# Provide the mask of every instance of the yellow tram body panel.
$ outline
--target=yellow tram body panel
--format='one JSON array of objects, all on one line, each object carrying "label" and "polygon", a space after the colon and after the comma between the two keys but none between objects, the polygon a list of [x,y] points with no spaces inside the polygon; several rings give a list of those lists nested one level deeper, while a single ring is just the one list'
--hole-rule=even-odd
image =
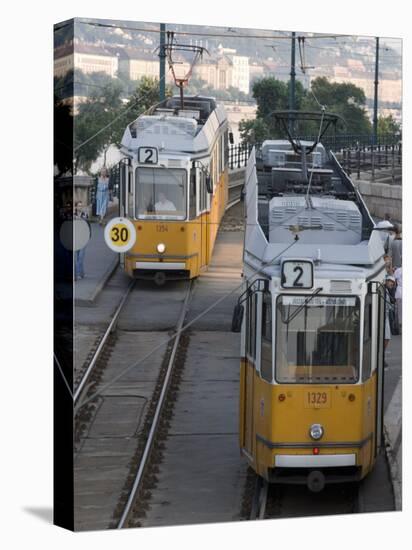
[{"label": "yellow tram body panel", "polygon": [[[286,384],[274,385],[262,380],[254,366],[243,358],[241,362],[240,383],[240,446],[252,466],[258,474],[267,479],[268,469],[276,467],[276,457],[283,455],[299,455],[314,456],[313,448],[316,448],[317,456],[330,455],[355,455],[354,465],[360,468],[360,478],[364,477],[372,468],[375,461],[376,413],[376,372],[364,384]],[[309,434],[309,429],[312,424],[322,424],[325,434],[319,442],[312,440]]]},{"label": "yellow tram body panel", "polygon": [[[185,271],[188,279],[196,277],[207,267],[211,260],[214,245],[221,220],[225,212],[228,196],[228,177],[227,169],[222,173],[211,200],[210,210],[202,213],[194,219],[188,220],[168,220],[164,219],[152,220],[132,220],[135,226],[137,235],[136,243],[125,256],[125,271],[132,277],[136,269],[147,269],[151,271],[165,271],[166,275],[170,271]],[[157,250],[158,243],[163,243],[166,251],[161,255]]]}]

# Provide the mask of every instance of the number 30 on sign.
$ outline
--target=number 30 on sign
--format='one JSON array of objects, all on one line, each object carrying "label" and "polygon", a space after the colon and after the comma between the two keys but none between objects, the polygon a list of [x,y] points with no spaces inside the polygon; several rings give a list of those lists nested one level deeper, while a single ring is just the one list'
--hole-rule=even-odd
[{"label": "number 30 on sign", "polygon": [[136,242],[136,231],[134,226],[128,219],[120,217],[112,218],[105,227],[104,236],[107,246],[112,250],[121,253],[130,250]]}]

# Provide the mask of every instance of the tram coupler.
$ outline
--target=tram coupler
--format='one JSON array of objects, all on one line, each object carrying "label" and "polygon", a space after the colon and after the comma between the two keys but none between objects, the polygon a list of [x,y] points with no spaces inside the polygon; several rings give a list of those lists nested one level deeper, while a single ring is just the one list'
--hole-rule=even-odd
[{"label": "tram coupler", "polygon": [[157,271],[154,277],[154,281],[157,286],[162,286],[165,284],[166,280],[166,275],[164,272],[160,271]]},{"label": "tram coupler", "polygon": [[324,474],[320,471],[316,470],[312,470],[307,477],[307,486],[310,491],[315,493],[319,492],[323,490],[325,485],[325,478]]}]

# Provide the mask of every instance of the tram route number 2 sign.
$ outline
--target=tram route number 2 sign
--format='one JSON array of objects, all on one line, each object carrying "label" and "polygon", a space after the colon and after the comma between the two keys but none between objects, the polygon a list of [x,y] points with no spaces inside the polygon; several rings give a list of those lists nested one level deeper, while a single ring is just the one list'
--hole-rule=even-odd
[{"label": "tram route number 2 sign", "polygon": [[282,262],[281,275],[281,285],[283,288],[306,289],[313,287],[313,264],[311,261],[293,260],[285,260]]},{"label": "tram route number 2 sign", "polygon": [[131,221],[126,218],[116,217],[109,221],[105,228],[104,235],[105,241],[108,247],[115,252],[122,253],[131,249],[136,241],[136,231],[134,226]]},{"label": "tram route number 2 sign", "polygon": [[138,150],[138,160],[139,164],[158,164],[158,149],[155,147],[139,147]]}]

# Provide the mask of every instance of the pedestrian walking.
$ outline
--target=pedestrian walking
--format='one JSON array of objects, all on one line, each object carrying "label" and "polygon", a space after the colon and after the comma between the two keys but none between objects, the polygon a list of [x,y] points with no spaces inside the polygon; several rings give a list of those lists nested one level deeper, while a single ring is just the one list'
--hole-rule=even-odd
[{"label": "pedestrian walking", "polygon": [[398,329],[398,333],[401,334],[402,332],[402,267],[398,267],[395,271],[394,275],[396,282],[395,301],[396,299],[396,311],[395,316],[397,321]]},{"label": "pedestrian walking", "polygon": [[99,218],[99,224],[102,225],[103,221],[106,214],[109,198],[109,179],[107,169],[103,167],[98,178],[96,198],[96,213]]},{"label": "pedestrian walking", "polygon": [[[392,336],[391,325],[391,317],[394,307],[393,309],[391,294],[391,289],[395,287],[395,278],[390,275],[385,277],[385,319],[384,342],[384,355],[386,351]],[[388,364],[384,356],[384,366],[385,370],[388,368]]]},{"label": "pedestrian walking", "polygon": [[[75,250],[75,281],[85,278],[84,262],[87,242],[81,249]],[[87,218],[88,218],[87,213],[83,210],[83,206],[80,200],[75,204],[74,219],[77,220],[82,220],[87,223],[89,233],[87,241],[90,239],[91,233],[91,228]]]},{"label": "pedestrian walking", "polygon": [[391,275],[393,275],[392,260],[390,255],[384,255],[383,257],[385,264],[386,276]]},{"label": "pedestrian walking", "polygon": [[394,237],[392,236],[393,230],[393,224],[388,220],[382,220],[376,224],[375,229],[379,231],[383,246],[384,246],[385,254],[390,254],[390,249],[391,243]]},{"label": "pedestrian walking", "polygon": [[392,258],[392,265],[394,269],[402,267],[402,247],[401,226],[396,224],[394,226],[394,231],[395,235],[390,248],[390,254]]}]

